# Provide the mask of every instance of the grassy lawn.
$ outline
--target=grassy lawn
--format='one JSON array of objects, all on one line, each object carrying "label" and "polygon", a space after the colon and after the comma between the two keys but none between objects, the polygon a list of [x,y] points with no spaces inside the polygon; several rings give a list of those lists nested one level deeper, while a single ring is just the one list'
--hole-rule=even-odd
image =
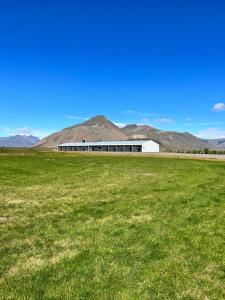
[{"label": "grassy lawn", "polygon": [[20,150],[0,153],[0,299],[190,299],[216,300],[225,298],[225,162],[219,162],[188,159],[148,157],[140,156],[118,156],[52,153]]}]

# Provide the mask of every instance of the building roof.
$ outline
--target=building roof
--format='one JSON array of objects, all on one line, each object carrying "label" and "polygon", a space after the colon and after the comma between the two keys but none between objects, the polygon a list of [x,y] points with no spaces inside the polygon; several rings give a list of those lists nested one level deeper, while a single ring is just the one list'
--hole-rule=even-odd
[{"label": "building roof", "polygon": [[74,143],[72,142],[68,143],[64,143],[57,146],[101,146],[108,145],[112,146],[119,145],[143,145],[143,144],[151,142],[151,143],[155,143],[154,141],[150,140],[135,140],[131,141],[107,141],[89,142],[78,142]]}]

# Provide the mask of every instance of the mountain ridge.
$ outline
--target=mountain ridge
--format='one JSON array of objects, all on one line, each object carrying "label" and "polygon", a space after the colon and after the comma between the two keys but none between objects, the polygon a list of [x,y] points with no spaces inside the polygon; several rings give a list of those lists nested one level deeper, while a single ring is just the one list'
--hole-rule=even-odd
[{"label": "mountain ridge", "polygon": [[32,135],[26,136],[28,135],[16,135],[14,136],[4,137],[0,137],[0,147],[30,147],[34,145],[35,144],[40,141],[39,138],[36,137]]},{"label": "mountain ridge", "polygon": [[66,142],[78,142],[83,140],[92,141],[101,141],[106,140],[104,141],[117,140],[126,140],[128,136],[119,129],[115,124],[110,121],[104,116],[98,115],[82,123],[62,129],[61,131],[54,133],[47,137],[42,140],[35,145],[36,147],[47,148],[55,148],[58,144]]},{"label": "mountain ridge", "polygon": [[205,140],[212,146],[210,147],[216,147],[217,149],[224,150],[225,148],[225,138],[222,138],[218,139],[209,139]]},{"label": "mountain ridge", "polygon": [[87,120],[82,123],[73,125],[65,128],[60,131],[54,133],[38,142],[34,147],[45,148],[54,148],[59,144],[67,142],[79,142],[83,140],[90,141],[94,141],[131,140],[150,139],[160,144],[161,150],[166,151],[191,150],[208,148],[211,149],[221,149],[223,144],[225,150],[225,143],[221,142],[220,148],[215,142],[210,142],[210,140],[204,140],[197,137],[188,132],[164,131],[155,128],[145,124],[141,125],[135,124],[130,124],[120,128],[111,121],[107,119],[104,115],[97,115]]}]

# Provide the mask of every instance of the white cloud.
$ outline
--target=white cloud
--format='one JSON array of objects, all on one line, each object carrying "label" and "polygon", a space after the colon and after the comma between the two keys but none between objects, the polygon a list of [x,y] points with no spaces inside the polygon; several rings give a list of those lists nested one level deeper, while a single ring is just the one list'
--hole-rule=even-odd
[{"label": "white cloud", "polygon": [[80,120],[84,121],[88,119],[88,118],[81,117],[77,116],[69,115],[64,117],[68,118],[66,119],[76,120]]},{"label": "white cloud", "polygon": [[218,112],[225,111],[225,104],[223,103],[216,103],[213,107],[213,111]]},{"label": "white cloud", "polygon": [[[152,113],[139,111],[133,110],[127,110],[122,112],[122,113],[125,114],[138,118],[141,118],[141,124],[149,124],[150,120],[152,123],[153,121],[159,123],[166,124],[173,123],[173,121],[169,118],[156,118],[156,117],[160,115],[159,113]],[[154,116],[156,119],[152,119]]]},{"label": "white cloud", "polygon": [[157,113],[141,112],[142,111],[131,110],[128,110],[124,111],[121,113],[134,116],[139,117],[144,117],[142,118],[146,117],[149,117],[158,115]]},{"label": "white cloud", "polygon": [[225,130],[220,128],[208,128],[203,130],[202,130],[197,133],[196,136],[204,139],[214,139],[225,138]]},{"label": "white cloud", "polygon": [[188,117],[185,119],[185,121],[190,122],[192,121],[192,118]]},{"label": "white cloud", "polygon": [[222,125],[225,123],[223,122],[202,122],[200,123],[186,123],[182,125],[187,126],[203,126],[218,125]]},{"label": "white cloud", "polygon": [[55,132],[55,130],[45,129],[41,129],[26,127],[16,128],[12,128],[5,126],[0,126],[0,133],[1,131],[4,136],[24,135],[32,135],[41,138],[43,138],[49,135],[54,132]]},{"label": "white cloud", "polygon": [[143,117],[141,121],[144,123],[148,123],[150,121],[148,117]]},{"label": "white cloud", "polygon": [[125,127],[127,124],[128,123],[118,122],[113,122],[114,124],[120,128]]},{"label": "white cloud", "polygon": [[[127,123],[123,122],[125,123],[121,122],[113,122],[114,124],[120,128],[122,128],[128,125],[130,125],[130,123]],[[141,123],[143,122],[139,123],[139,122],[135,124],[139,126],[147,125],[153,127],[153,125],[147,122]]]},{"label": "white cloud", "polygon": [[164,123],[165,124],[172,123],[172,120],[169,118],[160,118],[153,120],[158,123]]}]

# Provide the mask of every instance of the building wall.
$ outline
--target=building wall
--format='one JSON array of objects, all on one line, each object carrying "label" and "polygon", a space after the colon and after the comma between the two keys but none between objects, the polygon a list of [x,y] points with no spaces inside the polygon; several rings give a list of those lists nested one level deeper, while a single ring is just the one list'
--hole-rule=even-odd
[{"label": "building wall", "polygon": [[159,146],[160,145],[152,141],[148,141],[142,145],[142,152],[148,153],[150,152],[154,153],[158,153],[160,151]]},{"label": "building wall", "polygon": [[143,152],[147,153],[154,152],[159,152],[159,145],[156,143],[152,141],[147,141],[143,143],[140,143],[140,145],[104,145],[93,145],[85,146],[87,145],[79,146],[75,146],[71,145],[63,146],[59,145],[58,148],[59,151],[95,151],[114,152]]}]

